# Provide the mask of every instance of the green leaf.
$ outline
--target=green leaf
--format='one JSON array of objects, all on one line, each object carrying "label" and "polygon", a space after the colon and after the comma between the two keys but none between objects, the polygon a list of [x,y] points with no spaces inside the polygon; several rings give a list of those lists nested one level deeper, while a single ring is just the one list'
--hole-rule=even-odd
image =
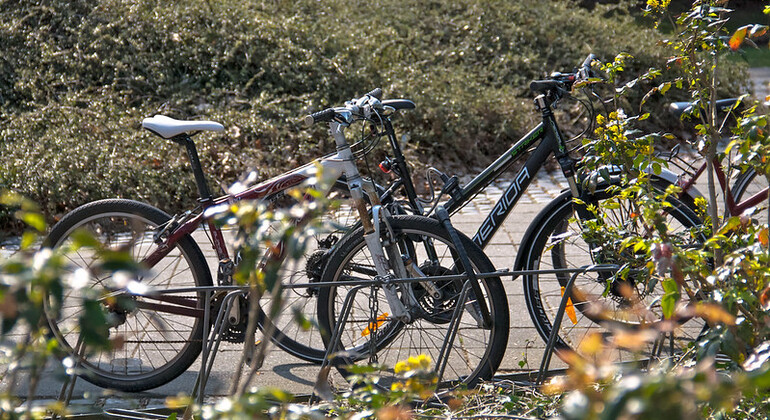
[{"label": "green leaf", "polygon": [[673,316],[675,309],[677,299],[672,295],[664,295],[661,299],[661,307],[663,314],[666,319],[670,319]]},{"label": "green leaf", "polygon": [[719,231],[719,234],[724,235],[726,235],[737,227],[741,225],[741,222],[739,217],[730,217]]},{"label": "green leaf", "polygon": [[665,293],[668,294],[672,294],[676,293],[678,296],[678,286],[676,282],[672,279],[667,279],[662,282],[662,285]]},{"label": "green leaf", "polygon": [[664,95],[665,95],[667,91],[671,88],[671,82],[666,82],[664,83],[663,83],[658,87],[661,94]]},{"label": "green leaf", "polygon": [[678,291],[678,286],[676,282],[672,279],[665,279],[662,283],[663,288],[665,293],[661,299],[661,308],[663,312],[664,317],[668,319],[672,317],[674,313],[676,307],[676,303],[679,299],[680,295]]},{"label": "green leaf", "polygon": [[85,344],[97,348],[108,348],[109,344],[109,323],[106,314],[102,305],[95,301],[88,300],[83,303],[82,314],[79,318],[80,331]]},{"label": "green leaf", "polygon": [[313,326],[313,322],[307,318],[303,311],[298,307],[292,307],[295,322],[297,323],[302,330],[307,331],[311,330]]},{"label": "green leaf", "polygon": [[24,232],[22,236],[20,247],[22,250],[26,250],[33,246],[37,238],[37,235],[31,232]]},{"label": "green leaf", "polygon": [[96,239],[90,232],[84,229],[77,229],[71,236],[73,243],[76,248],[85,247],[97,249],[100,244]]}]

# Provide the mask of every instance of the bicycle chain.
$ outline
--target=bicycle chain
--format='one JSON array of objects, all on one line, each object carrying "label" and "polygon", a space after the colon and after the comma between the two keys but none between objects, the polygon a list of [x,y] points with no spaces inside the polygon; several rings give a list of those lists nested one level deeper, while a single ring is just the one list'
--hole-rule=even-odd
[{"label": "bicycle chain", "polygon": [[376,336],[379,325],[378,312],[379,312],[377,295],[379,287],[373,284],[370,288],[369,304],[370,310],[370,319],[369,328],[370,332],[369,337],[369,363],[373,364],[377,363],[377,343]]}]

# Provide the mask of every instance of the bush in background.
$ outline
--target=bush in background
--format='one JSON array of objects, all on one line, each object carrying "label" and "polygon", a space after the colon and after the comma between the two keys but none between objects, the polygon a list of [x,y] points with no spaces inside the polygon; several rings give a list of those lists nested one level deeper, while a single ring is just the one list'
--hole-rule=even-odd
[{"label": "bush in background", "polygon": [[[608,58],[623,50],[637,58],[633,66],[643,70],[666,59],[656,44],[660,34],[640,26],[623,5],[599,5],[591,12],[569,2],[463,0],[405,1],[386,0],[358,5],[340,1],[187,1],[170,4],[147,0],[47,0],[35,2],[10,0],[0,6],[0,33],[4,51],[0,60],[0,184],[37,200],[50,220],[77,206],[95,199],[117,196],[143,200],[172,212],[193,205],[196,192],[182,149],[139,129],[141,118],[159,113],[183,119],[204,118],[223,122],[228,131],[220,135],[205,134],[197,138],[202,162],[214,184],[228,183],[251,166],[267,177],[334,149],[322,126],[309,130],[300,126],[298,117],[381,86],[388,96],[415,99],[419,108],[400,117],[398,131],[411,133],[410,153],[428,164],[449,159],[470,167],[482,167],[530,128],[536,120],[527,83],[554,70],[570,70],[591,51]],[[727,77],[723,90],[731,95],[744,88],[745,77]],[[650,119],[652,125],[679,124],[665,117]],[[0,214],[5,227],[11,219]]]}]

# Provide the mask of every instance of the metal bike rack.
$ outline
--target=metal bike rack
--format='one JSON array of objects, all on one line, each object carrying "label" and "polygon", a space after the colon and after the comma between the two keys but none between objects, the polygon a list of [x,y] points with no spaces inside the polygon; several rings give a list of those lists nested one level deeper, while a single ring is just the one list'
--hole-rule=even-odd
[{"label": "metal bike rack", "polygon": [[[204,295],[204,302],[208,302],[203,309],[204,342],[201,354],[201,367],[190,397],[202,405],[205,394],[205,388],[214,365],[216,355],[227,327],[227,316],[239,297],[246,297],[250,290],[248,286],[207,286],[159,290],[136,295],[150,298],[183,293],[195,293]],[[555,348],[559,330],[574,283],[578,275],[590,272],[617,272],[618,265],[589,265],[574,269],[524,270],[503,270],[487,273],[474,273],[458,235],[454,232],[455,247],[459,254],[461,264],[466,265],[466,273],[454,275],[430,276],[431,281],[444,281],[459,280],[464,282],[460,294],[460,302],[465,301],[469,293],[474,292],[472,282],[482,279],[500,277],[512,277],[512,280],[519,276],[545,274],[563,274],[571,276],[565,288],[544,353],[535,384],[541,384],[549,367]],[[362,279],[353,278],[345,281],[344,285],[353,287],[347,294],[332,335],[331,345],[327,349],[321,368],[327,367],[331,364],[340,344],[340,338],[348,319],[356,294],[361,290],[368,287],[382,287],[384,283],[381,279]],[[443,375],[464,310],[464,304],[455,306],[436,364],[435,371],[439,380]],[[287,285],[283,287],[287,289],[297,289],[331,287],[339,286],[341,282],[315,282]],[[212,324],[212,296],[226,292]],[[77,373],[62,388],[61,397],[68,401],[71,396]],[[412,283],[426,280],[422,278],[400,278],[386,280],[392,284]],[[82,347],[76,355],[76,369],[80,367]],[[452,232],[451,222],[447,227]]]},{"label": "metal bike rack", "polygon": [[[213,292],[227,292],[209,332],[206,336],[202,354],[201,368],[192,395],[198,402],[202,402],[206,384],[214,364],[216,354],[222,339],[222,334],[226,328],[226,317],[238,296],[245,296],[249,291],[248,287],[227,286],[174,289],[161,292],[153,295],[177,293],[204,292],[209,300]],[[537,274],[567,274],[571,275],[567,284],[554,320],[552,330],[544,351],[544,357],[538,372],[537,383],[541,383],[549,367],[555,347],[559,329],[577,276],[591,272],[615,272],[619,267],[615,265],[589,265],[574,269],[528,270],[503,270],[487,273],[479,273],[475,275],[479,279],[499,277],[514,277]],[[345,286],[353,286],[346,296],[341,309],[339,318],[332,333],[331,346],[327,348],[322,368],[327,366],[331,363],[340,343],[339,339],[344,329],[356,295],[362,289],[373,286],[382,287],[382,280],[355,279],[345,282]],[[441,376],[449,354],[464,307],[458,304],[449,325],[449,330],[436,361],[437,373]],[[432,281],[466,280],[461,291],[461,298],[467,298],[471,288],[466,274],[454,275],[431,276]],[[283,286],[287,289],[317,288],[339,286],[340,282],[317,282]],[[396,284],[419,282],[425,278],[390,279],[389,282]],[[211,316],[211,304],[204,309],[204,328],[208,327]]]}]

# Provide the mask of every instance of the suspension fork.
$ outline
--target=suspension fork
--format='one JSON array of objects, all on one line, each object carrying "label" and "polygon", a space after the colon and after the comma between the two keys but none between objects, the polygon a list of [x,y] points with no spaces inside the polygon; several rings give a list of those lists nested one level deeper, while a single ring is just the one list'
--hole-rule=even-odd
[{"label": "suspension fork", "polygon": [[[397,252],[397,244],[382,244],[380,237],[380,231],[381,221],[387,223],[386,218],[380,218],[383,209],[379,204],[379,198],[375,192],[367,191],[374,205],[373,212],[375,218],[374,222],[368,211],[364,198],[364,183],[355,163],[355,159],[344,135],[344,125],[335,121],[329,123],[331,137],[335,139],[337,150],[350,192],[353,207],[357,210],[364,232],[364,239],[372,257],[377,274],[377,279],[383,283],[383,290],[391,310],[393,317],[404,322],[411,322],[411,316],[404,304],[398,296],[395,284],[388,282],[395,277],[388,268],[392,266],[397,276],[401,278],[407,277],[405,268],[399,254],[397,259],[393,254]],[[391,257],[389,261],[383,248],[388,248]],[[387,226],[389,235],[392,230]],[[394,237],[387,240],[392,242]]]}]

